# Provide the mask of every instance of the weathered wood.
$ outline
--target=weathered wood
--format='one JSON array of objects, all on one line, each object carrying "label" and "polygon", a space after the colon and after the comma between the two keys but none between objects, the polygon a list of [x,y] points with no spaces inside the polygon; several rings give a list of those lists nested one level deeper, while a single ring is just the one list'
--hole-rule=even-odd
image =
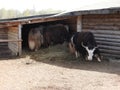
[{"label": "weathered wood", "polygon": [[120,50],[120,47],[114,46],[115,47],[111,46],[103,45],[99,45],[97,46],[101,49],[105,49],[116,50]]},{"label": "weathered wood", "polygon": [[85,31],[90,31],[94,34],[96,42],[97,42],[99,48],[103,55],[110,57],[120,57],[120,15],[119,13],[117,14],[110,14],[94,15],[96,14],[90,15],[83,15],[82,19],[83,24],[82,24],[84,32]]},{"label": "weathered wood", "polygon": [[97,41],[96,40],[97,44],[101,45],[112,46],[120,46],[120,43],[116,42],[112,42],[102,41]]},{"label": "weathered wood", "polygon": [[[95,34],[103,34],[116,35],[120,35],[120,30],[88,30]],[[87,29],[86,31],[88,31]]]},{"label": "weathered wood", "polygon": [[77,21],[77,32],[81,32],[82,30],[82,16],[78,16]]},{"label": "weathered wood", "polygon": [[4,41],[8,42],[8,46],[11,51],[16,55],[18,54],[18,42],[21,42],[21,39],[18,38],[18,27],[16,26],[12,27],[7,28],[9,29],[8,32],[8,40],[6,40]]},{"label": "weathered wood", "polygon": [[101,55],[109,58],[120,58],[120,55],[111,54],[105,53],[101,53]]},{"label": "weathered wood", "polygon": [[91,30],[89,29],[94,30],[120,30],[120,14],[119,13],[117,14],[106,14],[102,15],[104,14],[100,15],[94,15],[96,14],[90,15],[83,15],[82,19],[83,21],[82,20],[83,24],[82,25],[83,29],[87,29]]},{"label": "weathered wood", "polygon": [[32,23],[30,24],[34,23],[38,23],[43,22],[41,23],[46,22],[59,20],[63,20],[72,18],[74,17],[69,16],[67,17],[58,17],[54,18],[56,17],[51,18],[53,17],[49,18],[43,18],[30,20],[25,20],[25,22],[21,22],[21,24],[29,24]]},{"label": "weathered wood", "polygon": [[109,42],[113,42],[114,43],[115,42],[120,43],[120,39],[114,39],[110,38],[111,39],[107,38],[98,37],[97,36],[95,37],[96,41],[102,41],[100,42],[104,41]]},{"label": "weathered wood", "polygon": [[0,40],[0,42],[21,42],[23,40],[10,40],[6,39],[8,40]]},{"label": "weathered wood", "polygon": [[101,49],[99,50],[103,53],[112,54],[114,53],[116,55],[120,55],[120,51],[114,50],[105,49]]},{"label": "weathered wood", "polygon": [[[8,32],[7,28],[0,28],[0,40],[3,39],[1,40],[6,39],[8,39],[8,35],[7,32],[8,34],[7,30]],[[0,42],[0,48],[4,48],[8,47],[8,43],[6,42]]]},{"label": "weathered wood", "polygon": [[[18,29],[18,39],[22,40],[22,34],[21,36],[22,32],[22,26],[23,25],[19,24]],[[18,52],[19,56],[22,54],[22,43],[20,42],[18,42],[18,50],[19,54]]]},{"label": "weathered wood", "polygon": [[95,38],[96,37],[109,38],[116,39],[120,39],[120,35],[115,35],[103,34],[94,34]]}]

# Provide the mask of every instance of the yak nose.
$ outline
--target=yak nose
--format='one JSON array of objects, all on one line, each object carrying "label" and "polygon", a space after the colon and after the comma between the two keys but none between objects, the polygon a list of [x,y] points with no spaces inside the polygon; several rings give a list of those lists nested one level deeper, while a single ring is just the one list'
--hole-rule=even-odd
[{"label": "yak nose", "polygon": [[93,58],[90,56],[89,57],[88,55],[87,60],[92,61]]}]

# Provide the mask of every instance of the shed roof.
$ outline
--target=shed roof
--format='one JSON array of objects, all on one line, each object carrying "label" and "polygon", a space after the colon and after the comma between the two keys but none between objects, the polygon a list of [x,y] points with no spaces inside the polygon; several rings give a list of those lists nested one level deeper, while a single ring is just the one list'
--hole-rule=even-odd
[{"label": "shed roof", "polygon": [[[105,1],[103,2],[90,5],[84,6],[80,8],[69,11],[64,12],[60,13],[52,14],[43,15],[39,15],[24,17],[17,18],[5,19],[1,19],[0,22],[1,23],[18,22],[29,22],[31,20],[39,20],[37,19],[45,21],[47,18],[47,20],[52,18],[63,18],[63,19],[67,17],[82,15],[91,14],[109,14],[116,13],[120,13],[120,0],[107,0],[109,1]],[[54,19],[56,20],[58,19]]]}]

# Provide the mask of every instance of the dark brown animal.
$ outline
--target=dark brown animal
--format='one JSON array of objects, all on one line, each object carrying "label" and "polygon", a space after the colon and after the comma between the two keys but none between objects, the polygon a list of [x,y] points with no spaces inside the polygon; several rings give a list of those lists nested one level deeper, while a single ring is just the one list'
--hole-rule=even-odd
[{"label": "dark brown animal", "polygon": [[44,42],[45,40],[44,45],[47,47],[50,45],[62,44],[66,41],[68,41],[69,37],[69,32],[68,28],[69,30],[68,26],[61,24],[58,24],[54,25],[50,25],[46,27],[45,26],[44,35]]}]

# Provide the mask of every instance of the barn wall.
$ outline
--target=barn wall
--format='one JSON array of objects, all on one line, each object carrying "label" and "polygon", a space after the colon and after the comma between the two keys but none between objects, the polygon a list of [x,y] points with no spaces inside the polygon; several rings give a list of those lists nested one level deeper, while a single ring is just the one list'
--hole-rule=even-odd
[{"label": "barn wall", "polygon": [[97,40],[98,45],[100,48],[100,50],[104,56],[119,58],[120,58],[120,14],[109,14],[107,15],[83,15],[82,18],[82,28],[84,31],[87,30],[93,32],[95,36],[96,42]]},{"label": "barn wall", "polygon": [[5,42],[3,41],[8,39],[8,29],[6,28],[0,27],[0,57],[3,57],[1,58],[8,56],[9,52],[10,52],[8,48],[8,42]]},{"label": "barn wall", "polygon": [[81,32],[82,30],[82,16],[78,16],[77,19],[77,32]]},{"label": "barn wall", "polygon": [[[8,39],[8,32],[7,28],[0,28],[0,39],[3,40]],[[6,42],[0,42],[0,48],[7,47],[8,45],[8,43]]]},{"label": "barn wall", "polygon": [[72,18],[65,20],[66,24],[70,25],[69,26],[70,34],[71,35],[75,32],[77,31],[77,17],[72,17]]},{"label": "barn wall", "polygon": [[19,49],[18,46],[18,41],[17,43],[18,37],[19,33],[18,35],[18,28],[19,30],[18,26],[14,26],[12,27],[13,26],[9,27],[8,34],[8,40],[14,40],[10,42],[8,42],[8,46],[10,50],[11,50],[13,55],[18,55],[19,50],[18,52]]}]

